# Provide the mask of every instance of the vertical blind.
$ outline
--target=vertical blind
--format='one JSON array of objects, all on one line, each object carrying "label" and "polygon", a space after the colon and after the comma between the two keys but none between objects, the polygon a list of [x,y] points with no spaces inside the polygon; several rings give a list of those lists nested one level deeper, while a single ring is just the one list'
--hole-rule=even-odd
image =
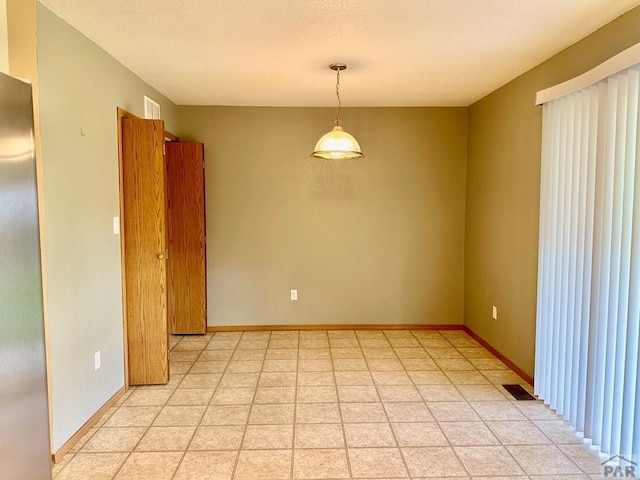
[{"label": "vertical blind", "polygon": [[640,65],[636,65],[591,86],[544,104],[541,188],[535,381],[535,393],[604,453],[638,459],[640,455],[640,384],[638,376],[640,323],[640,168],[637,164],[640,150],[639,115]]}]

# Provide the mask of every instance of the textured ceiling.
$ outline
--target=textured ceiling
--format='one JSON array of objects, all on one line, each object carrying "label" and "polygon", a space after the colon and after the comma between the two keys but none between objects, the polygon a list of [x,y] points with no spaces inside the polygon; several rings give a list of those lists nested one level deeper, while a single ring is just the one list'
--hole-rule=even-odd
[{"label": "textured ceiling", "polygon": [[325,106],[334,104],[334,74],[326,66],[333,62],[346,62],[350,67],[341,77],[344,106],[465,106],[480,98],[614,19],[638,4],[640,0],[40,0],[48,7],[177,104],[279,106]]}]

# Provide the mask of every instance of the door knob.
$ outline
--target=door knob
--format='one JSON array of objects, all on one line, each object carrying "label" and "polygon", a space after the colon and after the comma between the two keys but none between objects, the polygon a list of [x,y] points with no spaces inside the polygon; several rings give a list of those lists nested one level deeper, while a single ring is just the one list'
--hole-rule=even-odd
[{"label": "door knob", "polygon": [[165,258],[165,254],[161,253],[159,253],[158,252],[157,257],[159,260],[163,260]]}]

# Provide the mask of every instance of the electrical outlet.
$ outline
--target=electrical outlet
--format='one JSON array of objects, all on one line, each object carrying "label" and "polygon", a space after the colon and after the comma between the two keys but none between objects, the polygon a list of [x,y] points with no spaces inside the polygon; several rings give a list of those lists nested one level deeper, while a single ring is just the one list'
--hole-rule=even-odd
[{"label": "electrical outlet", "polygon": [[497,306],[493,306],[492,309],[492,318],[495,320],[499,319],[498,318],[498,311]]},{"label": "electrical outlet", "polygon": [[294,301],[298,300],[298,291],[296,289],[292,289],[294,290],[291,290],[291,300]]},{"label": "electrical outlet", "polygon": [[94,361],[95,370],[98,370],[101,366],[101,352],[99,351],[95,352]]}]

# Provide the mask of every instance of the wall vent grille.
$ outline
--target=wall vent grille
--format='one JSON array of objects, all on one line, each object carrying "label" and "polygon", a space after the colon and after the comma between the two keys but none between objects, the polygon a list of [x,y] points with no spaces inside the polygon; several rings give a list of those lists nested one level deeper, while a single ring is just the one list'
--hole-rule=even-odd
[{"label": "wall vent grille", "polygon": [[145,119],[161,119],[160,109],[160,105],[156,102],[150,98],[145,95],[144,98],[144,111]]}]

